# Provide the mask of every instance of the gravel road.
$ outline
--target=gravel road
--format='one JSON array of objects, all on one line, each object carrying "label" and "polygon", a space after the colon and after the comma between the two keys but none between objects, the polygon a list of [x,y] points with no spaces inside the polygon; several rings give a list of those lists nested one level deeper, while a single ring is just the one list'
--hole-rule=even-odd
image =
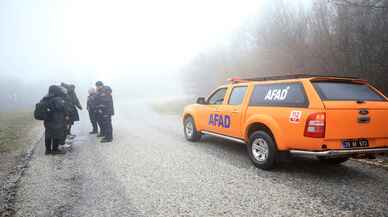
[{"label": "gravel road", "polygon": [[175,216],[336,216],[388,216],[388,171],[353,161],[348,162],[340,166],[326,167],[315,160],[300,158],[284,162],[276,169],[270,172],[257,169],[250,162],[243,145],[205,136],[199,143],[191,143],[184,140],[180,117],[171,115],[159,115],[148,108],[146,103],[137,102],[132,105],[121,106],[114,119],[115,141],[110,144],[100,144],[95,137],[88,135],[89,124],[84,113],[83,122],[75,127],[74,132],[79,136],[74,140],[72,149],[64,156],[44,156],[44,144],[37,146],[29,165],[18,185],[14,207],[16,216],[59,216]]}]

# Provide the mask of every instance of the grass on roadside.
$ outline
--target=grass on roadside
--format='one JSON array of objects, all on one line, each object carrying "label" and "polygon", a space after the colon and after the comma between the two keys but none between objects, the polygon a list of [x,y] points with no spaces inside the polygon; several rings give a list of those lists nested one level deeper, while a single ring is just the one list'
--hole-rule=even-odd
[{"label": "grass on roadside", "polygon": [[38,126],[39,122],[35,121],[31,112],[0,112],[0,153],[13,152],[18,152],[24,150],[25,146],[31,143],[31,134],[35,128],[35,133]]}]

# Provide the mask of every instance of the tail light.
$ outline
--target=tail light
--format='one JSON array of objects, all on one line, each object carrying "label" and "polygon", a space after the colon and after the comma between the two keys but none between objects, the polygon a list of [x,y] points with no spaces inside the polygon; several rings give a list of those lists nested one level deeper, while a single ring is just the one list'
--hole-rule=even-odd
[{"label": "tail light", "polygon": [[324,113],[313,113],[307,118],[304,135],[305,137],[320,138],[324,138],[325,136],[326,118],[326,114]]}]

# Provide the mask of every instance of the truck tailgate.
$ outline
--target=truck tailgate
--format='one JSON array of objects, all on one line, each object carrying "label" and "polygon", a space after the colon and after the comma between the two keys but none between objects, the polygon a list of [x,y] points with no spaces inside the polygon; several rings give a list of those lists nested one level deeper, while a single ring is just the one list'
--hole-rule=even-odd
[{"label": "truck tailgate", "polygon": [[324,105],[326,109],[326,139],[367,139],[388,138],[388,102],[365,102],[360,104],[353,101],[325,101]]}]

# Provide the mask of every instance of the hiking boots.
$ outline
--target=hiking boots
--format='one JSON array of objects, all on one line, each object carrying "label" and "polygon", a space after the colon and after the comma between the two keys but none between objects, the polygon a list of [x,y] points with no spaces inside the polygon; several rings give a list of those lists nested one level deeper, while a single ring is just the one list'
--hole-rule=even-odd
[{"label": "hiking boots", "polygon": [[67,149],[65,148],[70,148],[73,146],[69,143],[65,143],[67,144],[61,145],[63,146],[61,147]]},{"label": "hiking boots", "polygon": [[52,153],[50,154],[55,155],[61,155],[66,154],[66,151],[57,149],[50,152]]},{"label": "hiking boots", "polygon": [[109,138],[103,138],[101,141],[101,143],[109,143],[113,141],[113,139]]}]

